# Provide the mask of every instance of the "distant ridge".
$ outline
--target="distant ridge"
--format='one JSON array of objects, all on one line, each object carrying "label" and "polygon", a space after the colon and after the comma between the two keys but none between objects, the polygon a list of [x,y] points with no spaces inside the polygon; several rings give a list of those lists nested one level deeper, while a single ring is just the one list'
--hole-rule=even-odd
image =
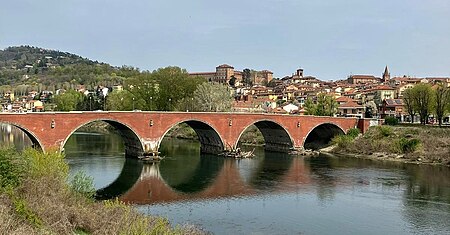
[{"label": "distant ridge", "polygon": [[46,49],[32,46],[25,45],[23,46],[12,46],[0,51],[0,86],[10,86],[14,87],[20,85],[47,87],[51,90],[59,88],[65,84],[66,87],[71,87],[79,84],[92,86],[97,85],[113,85],[118,83],[122,83],[123,79],[140,73],[137,69],[129,66],[115,67],[105,63],[91,60],[72,53],[50,49]]}]

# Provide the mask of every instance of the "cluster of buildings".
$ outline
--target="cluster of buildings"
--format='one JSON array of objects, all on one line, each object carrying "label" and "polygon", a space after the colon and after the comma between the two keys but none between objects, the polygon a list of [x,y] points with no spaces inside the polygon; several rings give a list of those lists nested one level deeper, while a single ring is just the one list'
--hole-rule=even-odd
[{"label": "cluster of buildings", "polygon": [[[450,77],[430,77],[422,78],[406,76],[392,78],[387,65],[380,77],[372,75],[351,75],[346,79],[335,81],[322,81],[313,76],[306,76],[303,69],[298,69],[291,75],[278,79],[274,79],[273,72],[266,70],[257,71],[246,69],[242,71],[235,70],[233,66],[225,64],[216,67],[214,72],[195,72],[188,74],[193,77],[201,77],[210,82],[215,82],[229,85],[232,89],[234,98],[233,109],[238,112],[260,112],[294,114],[305,114],[305,102],[309,99],[315,102],[320,93],[334,97],[337,104],[337,116],[356,117],[374,117],[383,118],[387,116],[395,117],[404,122],[411,121],[402,99],[405,89],[411,88],[420,83],[427,83],[432,85],[443,84],[450,88]],[[43,91],[39,92],[33,91],[19,97],[14,97],[14,93],[10,91],[0,92],[1,111],[16,112],[29,111],[36,112],[43,111],[45,102],[54,94],[50,91]],[[76,90],[88,95],[105,97],[110,90],[123,90],[121,84],[110,88],[98,87],[92,95],[83,85],[79,85]],[[443,120],[449,123],[449,116]],[[56,94],[65,91],[57,90]]]},{"label": "cluster of buildings", "polygon": [[[53,105],[49,103],[50,100],[53,95],[57,95],[65,93],[67,89],[61,88],[55,91],[55,92],[47,90],[38,91],[34,90],[19,95],[10,90],[0,92],[0,112],[14,112],[18,113],[25,112],[43,112],[46,110],[51,111],[54,109]],[[74,90],[81,93],[90,99],[90,110],[99,108],[97,103],[103,100],[107,96],[109,92],[117,90],[119,91],[123,90],[123,85],[115,85],[109,88],[104,86],[98,86],[93,90],[89,90],[83,85],[74,85]]]},{"label": "cluster of buildings", "polygon": [[[347,79],[335,81],[322,81],[313,76],[306,76],[303,69],[297,69],[292,75],[277,79],[273,79],[273,73],[268,70],[252,71],[251,76],[253,86],[246,86],[243,82],[243,71],[236,71],[233,66],[225,64],[216,67],[216,72],[189,73],[193,76],[201,76],[209,81],[229,84],[231,79],[236,79],[233,85],[235,98],[234,111],[251,112],[269,112],[278,113],[305,114],[305,103],[307,99],[316,100],[320,93],[334,97],[337,103],[337,116],[368,117],[374,117],[383,118],[387,116],[395,117],[402,121],[411,121],[402,99],[404,90],[411,88],[417,84],[424,83],[435,85],[441,83],[450,88],[450,77],[430,77],[424,78],[404,76],[392,78],[387,65],[380,77],[373,75],[350,75]],[[447,123],[450,117],[446,117]]]}]

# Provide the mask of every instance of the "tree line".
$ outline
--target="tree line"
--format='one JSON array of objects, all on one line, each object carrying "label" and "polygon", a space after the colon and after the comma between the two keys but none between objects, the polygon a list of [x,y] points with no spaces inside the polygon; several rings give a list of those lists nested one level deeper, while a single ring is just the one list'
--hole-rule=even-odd
[{"label": "tree line", "polygon": [[190,77],[187,71],[178,67],[164,67],[151,72],[144,72],[125,80],[123,84],[124,90],[119,90],[106,94],[99,90],[93,95],[90,94],[86,96],[73,90],[70,90],[60,95],[54,96],[55,109],[60,111],[83,110],[94,110],[98,109],[124,111],[135,110],[150,111],[154,110],[163,111],[227,111],[231,111],[231,108],[233,99],[227,85],[208,83],[202,77]]},{"label": "tree line", "polygon": [[419,115],[421,124],[425,125],[428,121],[431,114],[435,115],[435,117],[438,121],[440,127],[442,125],[442,121],[445,114],[450,113],[450,88],[446,87],[442,84],[438,84],[433,87],[429,84],[420,83],[411,88],[407,89],[403,92],[403,99],[404,105],[407,111],[411,118],[411,122],[414,122],[414,116]]}]

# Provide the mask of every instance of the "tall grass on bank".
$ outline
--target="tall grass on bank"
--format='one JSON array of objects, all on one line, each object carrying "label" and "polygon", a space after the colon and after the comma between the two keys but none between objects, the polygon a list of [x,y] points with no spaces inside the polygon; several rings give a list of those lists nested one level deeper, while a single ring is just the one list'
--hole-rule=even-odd
[{"label": "tall grass on bank", "polygon": [[64,160],[64,156],[57,153],[42,153],[35,150],[27,150],[22,153],[18,153],[11,149],[0,149],[0,234],[203,234],[204,232],[196,228],[187,226],[173,228],[169,225],[168,220],[163,218],[143,215],[134,210],[131,206],[122,203],[116,200],[111,201],[97,202],[92,199],[92,181],[81,173],[71,185],[67,184],[68,176],[68,166]]},{"label": "tall grass on bank", "polygon": [[379,126],[372,127],[362,136],[355,139],[351,139],[344,137],[338,137],[333,140],[337,147],[333,151],[343,153],[353,153],[357,154],[370,155],[374,153],[382,153],[386,155],[393,154],[400,154],[405,159],[414,161],[419,160],[423,162],[446,164],[450,164],[450,129],[429,127],[415,126],[411,127],[397,126]]},{"label": "tall grass on bank", "polygon": [[355,138],[357,138],[360,134],[360,130],[357,128],[351,128],[353,129],[348,130],[346,135],[339,135],[335,136],[332,140],[332,144],[337,146],[338,148],[345,149],[349,147],[353,142]]}]

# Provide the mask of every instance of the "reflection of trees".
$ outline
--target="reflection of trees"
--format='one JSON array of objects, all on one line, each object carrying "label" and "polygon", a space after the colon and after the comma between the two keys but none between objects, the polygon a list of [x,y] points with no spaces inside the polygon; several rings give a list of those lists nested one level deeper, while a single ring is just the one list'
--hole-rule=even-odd
[{"label": "reflection of trees", "polygon": [[78,153],[82,152],[89,155],[102,155],[106,153],[110,154],[112,152],[120,153],[124,152],[124,143],[122,137],[118,133],[114,132],[98,133],[92,132],[76,132],[70,136],[66,143],[64,147],[67,153],[80,154]]},{"label": "reflection of trees", "polygon": [[96,198],[104,200],[114,198],[122,195],[132,188],[137,181],[141,175],[143,164],[141,161],[135,159],[127,158],[120,174],[116,180],[109,185],[104,188],[97,190],[96,194]]},{"label": "reflection of trees", "polygon": [[267,151],[263,153],[256,153],[257,156],[262,156],[264,153],[264,159],[260,163],[260,164],[253,175],[251,181],[250,179],[250,184],[257,189],[264,190],[274,190],[277,185],[281,182],[282,178],[289,170],[291,166],[292,162],[292,157],[287,154],[270,152]]},{"label": "reflection of trees", "polygon": [[[416,230],[424,232],[441,233],[450,230],[450,219],[448,215],[450,208],[450,170],[448,167],[428,166],[422,166],[408,165],[404,168],[409,177],[405,191],[404,202],[405,207],[404,214]],[[422,230],[425,229],[429,229],[433,227],[432,231]]]},{"label": "reflection of trees", "polygon": [[338,180],[333,169],[333,165],[335,164],[331,158],[322,156],[310,158],[307,162],[311,171],[314,180],[317,185],[317,195],[320,201],[325,201],[334,199],[336,191],[336,182]]},{"label": "reflection of trees", "polygon": [[162,143],[160,149],[162,154],[168,156],[161,163],[159,168],[162,177],[169,186],[178,191],[189,193],[201,191],[207,187],[213,182],[223,165],[224,159],[214,155],[200,155],[199,146],[198,141],[175,140],[165,139]]}]

